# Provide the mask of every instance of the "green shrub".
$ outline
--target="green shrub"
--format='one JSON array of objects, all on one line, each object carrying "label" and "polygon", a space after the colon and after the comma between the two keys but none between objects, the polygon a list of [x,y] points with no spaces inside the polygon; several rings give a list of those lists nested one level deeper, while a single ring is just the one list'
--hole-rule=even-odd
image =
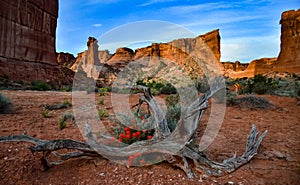
[{"label": "green shrub", "polygon": [[34,80],[36,81],[32,81],[31,84],[31,89],[34,90],[41,91],[45,91],[50,90],[50,88],[48,84],[44,82],[39,80]]},{"label": "green shrub", "polygon": [[228,92],[227,95],[226,100],[226,104],[230,106],[236,105],[237,103],[237,94],[233,92]]},{"label": "green shrub", "polygon": [[98,96],[105,96],[108,91],[108,89],[104,87],[103,88],[99,88],[98,91]]},{"label": "green shrub", "polygon": [[51,118],[52,116],[51,112],[49,110],[45,109],[43,109],[41,113],[44,118]]},{"label": "green shrub", "polygon": [[275,79],[265,77],[265,76],[258,74],[259,75],[255,75],[254,77],[247,80],[245,87],[243,90],[243,93],[248,93],[265,94],[272,94],[277,87],[278,83],[278,81],[273,80]]},{"label": "green shrub", "polygon": [[174,104],[176,105],[169,106],[166,114],[166,118],[168,123],[168,126],[171,132],[177,127],[179,119],[180,119],[181,113],[181,106],[178,104]]},{"label": "green shrub", "polygon": [[66,99],[63,101],[63,106],[69,107],[73,105],[72,104],[70,100]]},{"label": "green shrub", "polygon": [[176,95],[168,95],[165,99],[165,100],[167,107],[169,107],[177,104],[178,103],[179,103],[180,98],[179,94],[174,94]]},{"label": "green shrub", "polygon": [[12,112],[13,106],[12,102],[11,101],[8,97],[6,97],[0,93],[0,113],[4,114],[8,114]]},{"label": "green shrub", "polygon": [[176,94],[177,92],[176,88],[169,83],[168,83],[164,85],[159,89],[160,94]]},{"label": "green shrub", "polygon": [[58,120],[59,126],[59,127],[61,130],[65,128],[67,124],[67,121],[72,120],[74,119],[74,115],[70,112],[66,112],[61,116],[60,116]]},{"label": "green shrub", "polygon": [[105,118],[103,117],[108,117],[109,115],[107,110],[105,109],[101,109],[98,111],[98,115],[100,119]]},{"label": "green shrub", "polygon": [[104,101],[105,101],[102,97],[100,100],[99,98],[99,103],[100,105],[104,105]]}]

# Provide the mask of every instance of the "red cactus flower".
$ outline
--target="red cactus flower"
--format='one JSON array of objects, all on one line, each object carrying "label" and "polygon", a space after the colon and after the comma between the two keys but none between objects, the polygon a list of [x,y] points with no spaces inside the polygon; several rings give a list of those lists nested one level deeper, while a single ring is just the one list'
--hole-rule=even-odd
[{"label": "red cactus flower", "polygon": [[122,141],[121,137],[119,140],[118,138],[118,142],[122,142]]},{"label": "red cactus flower", "polygon": [[139,136],[135,133],[133,133],[132,136],[133,138],[137,138]]},{"label": "red cactus flower", "polygon": [[126,131],[130,131],[131,130],[127,127],[124,128],[125,133]]},{"label": "red cactus flower", "polygon": [[139,131],[137,131],[136,134],[138,137],[141,136],[141,132]]},{"label": "red cactus flower", "polygon": [[142,159],[141,161],[140,159],[140,164],[142,164],[146,162]]},{"label": "red cactus flower", "polygon": [[150,134],[149,136],[148,134],[147,139],[152,139],[153,138]]},{"label": "red cactus flower", "polygon": [[122,132],[119,136],[120,138],[124,138],[125,136]]},{"label": "red cactus flower", "polygon": [[142,114],[141,119],[144,120],[145,118],[144,114],[143,116]]}]

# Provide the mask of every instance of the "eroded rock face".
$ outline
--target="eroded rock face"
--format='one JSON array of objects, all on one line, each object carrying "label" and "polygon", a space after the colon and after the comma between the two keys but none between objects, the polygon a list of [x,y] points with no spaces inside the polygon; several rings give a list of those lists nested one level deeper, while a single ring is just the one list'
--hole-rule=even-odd
[{"label": "eroded rock face", "polygon": [[134,51],[133,50],[129,48],[124,47],[122,48],[118,48],[115,53],[115,54],[112,55],[112,56],[107,62],[108,65],[122,65],[127,63],[133,60],[134,55]]},{"label": "eroded rock face", "polygon": [[1,5],[0,8],[0,20],[1,28],[0,26],[1,39],[0,56],[7,58],[20,60],[52,64],[55,64],[55,38],[58,13],[58,0],[22,0],[18,1],[4,0],[0,0]]},{"label": "eroded rock face", "polygon": [[59,52],[61,53],[56,53],[56,57],[57,63],[61,65],[62,66],[64,66],[71,67],[74,63],[76,59],[77,58],[73,57],[75,56],[69,53]]},{"label": "eroded rock face", "polygon": [[253,77],[258,74],[263,74],[268,73],[274,71],[274,65],[277,60],[277,58],[260,58],[262,59],[257,59],[250,62],[246,69],[242,70],[235,69],[230,67],[232,67],[231,65],[227,65],[227,66],[223,64],[225,67],[225,73],[224,75],[234,79],[237,78],[242,78],[246,77],[250,78]]},{"label": "eroded rock face", "polygon": [[63,69],[56,63],[55,40],[58,12],[58,0],[20,0],[16,1],[6,0],[0,0],[0,76],[7,78],[14,81],[27,81],[40,80],[48,82],[53,81],[59,83],[69,81],[65,78],[59,79],[65,75]]},{"label": "eroded rock face", "polygon": [[292,10],[284,12],[282,14],[280,22],[281,26],[281,38],[280,53],[278,57],[278,59],[275,66],[275,70],[281,72],[285,72],[300,73],[300,9],[296,10]]},{"label": "eroded rock face", "polygon": [[284,12],[283,11],[280,22],[281,26],[281,39],[280,52],[278,58],[264,58],[252,61],[246,69],[241,71],[235,70],[232,69],[232,66],[223,64],[224,68],[224,72],[225,76],[230,76],[228,77],[235,78],[252,77],[258,74],[264,74],[272,72],[284,72],[300,74],[300,9],[296,10],[298,11],[292,10]]}]

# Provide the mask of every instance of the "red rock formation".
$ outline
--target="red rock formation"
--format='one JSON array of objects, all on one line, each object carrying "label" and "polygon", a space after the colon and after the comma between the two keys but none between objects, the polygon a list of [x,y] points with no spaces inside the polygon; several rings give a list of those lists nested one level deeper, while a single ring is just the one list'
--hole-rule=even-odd
[{"label": "red rock formation", "polygon": [[222,62],[222,66],[223,64],[224,69],[229,70],[233,70],[231,71],[237,72],[246,70],[246,68],[250,65],[248,64],[242,64],[238,61],[234,62]]},{"label": "red rock formation", "polygon": [[0,76],[4,76],[12,80],[32,81],[37,79],[45,81],[55,81],[60,80],[59,78],[64,75],[62,70],[56,61],[55,44],[55,40],[58,12],[58,0],[21,0],[17,1],[5,0],[0,0]]},{"label": "red rock formation", "polygon": [[[274,65],[277,59],[278,58],[261,58],[263,59],[252,60],[245,70],[239,70],[229,69],[225,67],[225,73],[224,75],[234,79],[237,78],[242,78],[246,77],[250,78],[253,77],[258,74],[264,74],[273,71]],[[224,66],[226,66],[225,64]]]},{"label": "red rock formation", "polygon": [[61,65],[61,66],[65,66],[69,67],[73,65],[76,59],[77,58],[73,57],[75,56],[69,53],[59,52],[61,53],[56,53],[56,55],[57,63]]},{"label": "red rock formation", "polygon": [[247,68],[243,71],[236,71],[232,70],[230,66],[224,65],[225,76],[230,76],[228,77],[235,78],[252,77],[257,74],[265,74],[271,72],[284,72],[300,74],[300,9],[296,10],[298,11],[292,10],[284,12],[283,11],[280,22],[281,26],[281,44],[280,48],[281,48],[278,58],[264,58],[252,61]]},{"label": "red rock formation", "polygon": [[194,48],[196,47],[196,43],[197,44],[201,45],[202,43],[203,42],[207,44],[208,48],[210,48],[213,53],[218,61],[220,61],[221,54],[220,51],[220,40],[219,29],[217,29],[202,35],[197,36],[199,37],[194,38],[190,38],[178,39],[170,42],[168,43],[177,47],[183,51],[189,54],[194,51]]},{"label": "red rock formation", "polygon": [[296,10],[292,10],[284,12],[282,14],[280,22],[281,26],[281,44],[280,46],[281,50],[274,68],[276,71],[283,72],[289,72],[296,73],[300,74],[300,9]]},{"label": "red rock formation", "polygon": [[108,65],[122,65],[127,63],[133,60],[134,55],[134,51],[133,50],[129,48],[124,47],[122,48],[118,48],[115,53],[115,54],[112,55],[112,56],[107,62]]}]

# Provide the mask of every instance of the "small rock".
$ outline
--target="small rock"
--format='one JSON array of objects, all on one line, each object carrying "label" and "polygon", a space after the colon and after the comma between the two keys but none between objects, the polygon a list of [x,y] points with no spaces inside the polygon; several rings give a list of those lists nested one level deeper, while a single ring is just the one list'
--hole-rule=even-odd
[{"label": "small rock", "polygon": [[205,179],[209,178],[209,176],[205,174],[204,175],[203,173],[202,178]]},{"label": "small rock", "polygon": [[98,175],[104,177],[106,175],[103,173],[101,173]]},{"label": "small rock", "polygon": [[287,157],[279,151],[273,151],[272,153],[276,158],[280,159],[284,159]]},{"label": "small rock", "polygon": [[200,176],[200,179],[197,181],[201,183],[203,182],[203,180]]},{"label": "small rock", "polygon": [[9,157],[4,157],[4,160],[7,160],[8,158]]},{"label": "small rock", "polygon": [[234,185],[234,182],[230,181],[226,183],[229,185]]}]

